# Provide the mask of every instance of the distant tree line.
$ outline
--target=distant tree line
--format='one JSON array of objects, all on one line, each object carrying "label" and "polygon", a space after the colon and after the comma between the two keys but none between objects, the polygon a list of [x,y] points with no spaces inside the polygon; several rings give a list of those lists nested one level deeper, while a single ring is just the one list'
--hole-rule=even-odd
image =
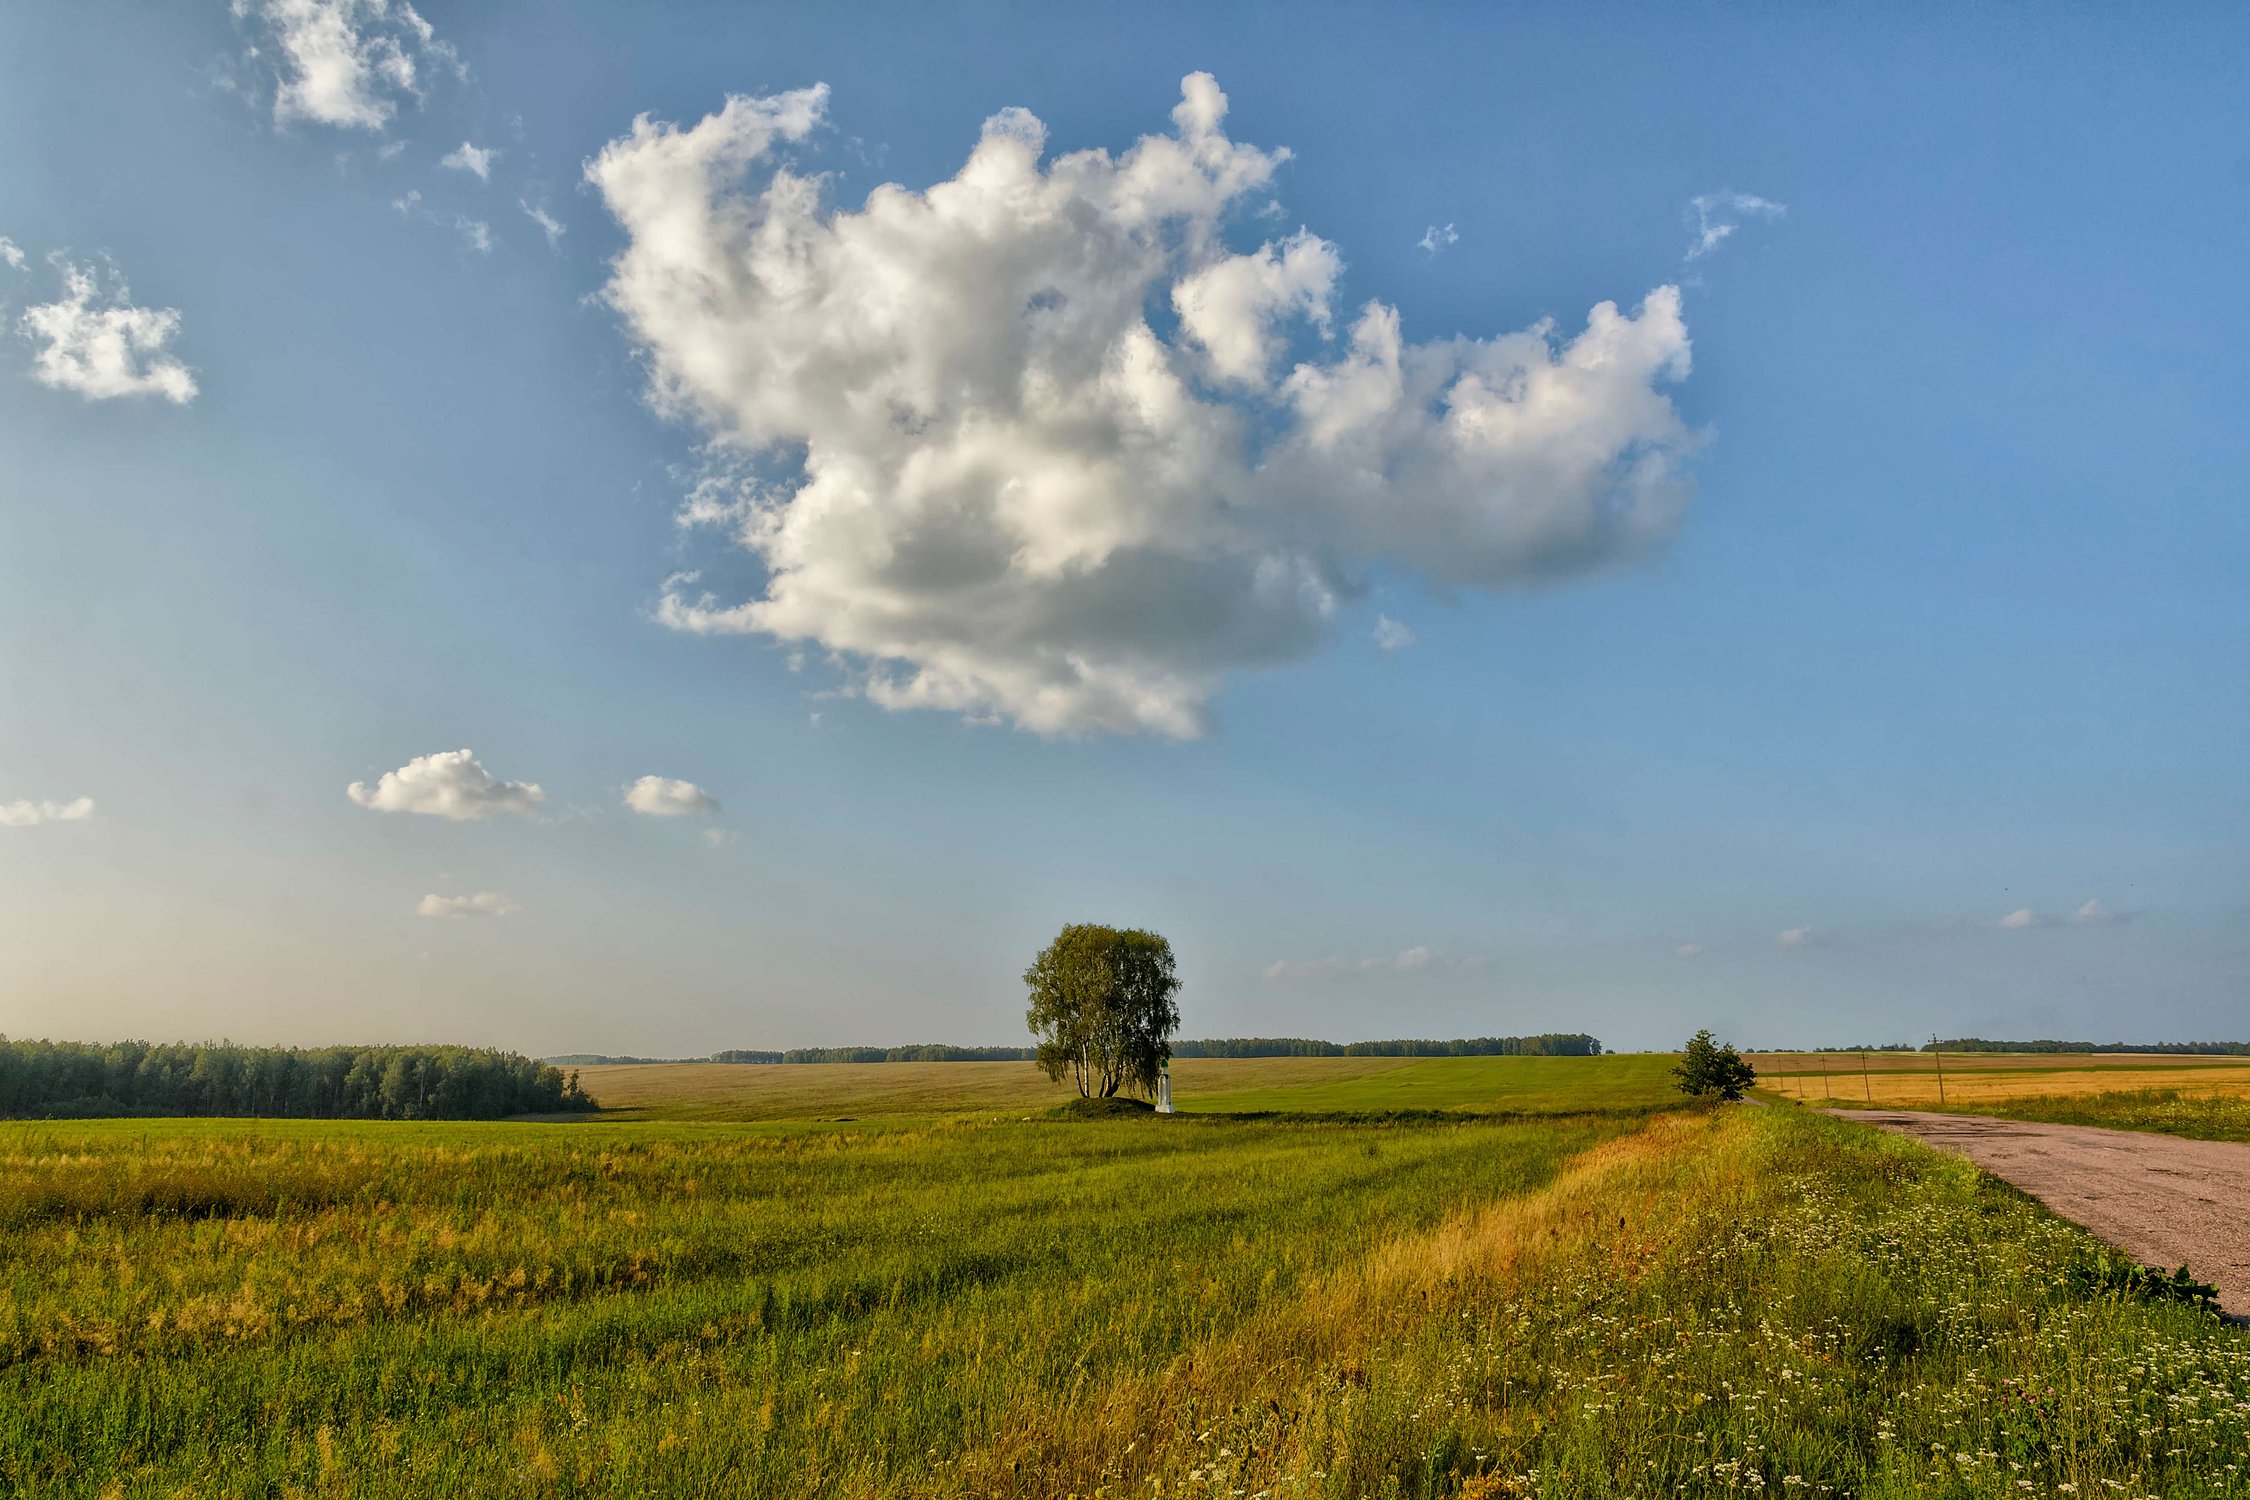
[{"label": "distant tree line", "polygon": [[[1183,1058],[1245,1058],[1340,1056],[1438,1057],[1443,1056],[1599,1056],[1603,1047],[1597,1038],[1583,1034],[1543,1034],[1523,1037],[1487,1037],[1451,1040],[1378,1040],[1343,1044],[1307,1038],[1235,1038],[1177,1041],[1171,1043],[1171,1056]],[[546,1063],[579,1066],[702,1062],[754,1064],[998,1061],[1037,1060],[1037,1048],[1005,1046],[957,1046],[935,1043],[892,1047],[818,1047],[781,1050],[727,1049],[696,1059],[669,1059],[584,1053],[549,1056]]]},{"label": "distant tree line", "polygon": [[580,1089],[576,1076],[517,1053],[457,1046],[385,1046],[302,1049],[211,1044],[83,1043],[0,1039],[0,1117],[233,1116],[400,1120],[492,1119],[521,1114],[587,1111],[597,1107]]},{"label": "distant tree line", "polygon": [[2094,1054],[2130,1054],[2250,1056],[2250,1042],[2117,1043],[2099,1044],[2088,1042],[2055,1040],[2007,1041],[1978,1038],[1959,1038],[1924,1045],[1918,1050],[1975,1053]]}]

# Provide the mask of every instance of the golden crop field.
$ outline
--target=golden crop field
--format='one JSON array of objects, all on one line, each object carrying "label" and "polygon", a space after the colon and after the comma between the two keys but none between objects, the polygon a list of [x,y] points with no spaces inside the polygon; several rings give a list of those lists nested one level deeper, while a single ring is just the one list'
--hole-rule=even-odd
[{"label": "golden crop field", "polygon": [[1839,1053],[1765,1053],[1751,1055],[1762,1088],[1800,1102],[1935,1109],[1942,1102],[1949,1107],[1999,1106],[2015,1101],[2161,1090],[2189,1097],[2250,1098],[2250,1059],[2135,1054],[2076,1055],[1975,1053],[1949,1055],[1940,1062],[1929,1054]]}]

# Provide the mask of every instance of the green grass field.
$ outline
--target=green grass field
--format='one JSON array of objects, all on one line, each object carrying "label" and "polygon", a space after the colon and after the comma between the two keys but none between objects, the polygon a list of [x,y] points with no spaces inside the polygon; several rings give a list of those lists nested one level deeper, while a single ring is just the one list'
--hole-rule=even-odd
[{"label": "green grass field", "polygon": [[[1632,1055],[1601,1058],[1548,1057],[1183,1059],[1172,1063],[1176,1104],[1182,1112],[1366,1112],[1431,1109],[1539,1113],[1656,1107],[1673,1098],[1669,1056]],[[612,1118],[725,1121],[867,1119],[977,1113],[1021,1115],[1052,1108],[1074,1095],[1069,1085],[1051,1083],[1029,1062],[784,1065],[706,1064],[608,1065],[579,1069],[583,1085]]]},{"label": "green grass field", "polygon": [[822,1082],[835,1122],[600,1120],[579,1124],[409,1125],[150,1121],[0,1125],[0,1493],[67,1496],[1186,1496],[2064,1495],[2250,1496],[2250,1347],[2241,1331],[2193,1310],[2085,1297],[2067,1279],[2099,1247],[2031,1202],[1909,1142],[1791,1109],[1656,1110],[1646,1058],[1582,1067],[1397,1067],[1233,1080],[1249,1109],[1460,1111],[1387,1120],[1207,1114],[1076,1123],[975,1108],[881,1114]]}]

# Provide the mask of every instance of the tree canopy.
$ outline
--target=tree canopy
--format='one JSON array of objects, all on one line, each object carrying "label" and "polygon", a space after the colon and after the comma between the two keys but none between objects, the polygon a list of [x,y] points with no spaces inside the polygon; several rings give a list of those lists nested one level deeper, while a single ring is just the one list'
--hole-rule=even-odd
[{"label": "tree canopy", "polygon": [[573,1112],[593,1109],[574,1075],[514,1053],[457,1046],[393,1046],[302,1049],[215,1044],[81,1043],[0,1039],[0,1117],[195,1116],[254,1116],[402,1120],[492,1119],[515,1114]]},{"label": "tree canopy", "polygon": [[1169,942],[1151,931],[1071,923],[1023,974],[1031,999],[1026,1023],[1039,1041],[1035,1059],[1052,1080],[1073,1079],[1082,1097],[1111,1098],[1122,1089],[1153,1095],[1181,1018],[1174,999],[1180,987]]},{"label": "tree canopy", "polygon": [[1708,1028],[1698,1031],[1686,1044],[1681,1061],[1673,1071],[1681,1092],[1694,1096],[1715,1096],[1728,1101],[1740,1100],[1744,1089],[1755,1082],[1755,1068],[1742,1058],[1733,1046],[1716,1042]]}]

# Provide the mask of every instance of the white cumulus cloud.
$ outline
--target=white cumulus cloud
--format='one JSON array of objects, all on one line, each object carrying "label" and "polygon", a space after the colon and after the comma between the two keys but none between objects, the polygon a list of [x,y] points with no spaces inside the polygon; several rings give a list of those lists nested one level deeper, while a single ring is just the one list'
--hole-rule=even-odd
[{"label": "white cumulus cloud", "polygon": [[1413,342],[1385,302],[1338,309],[1341,250],[1306,230],[1238,252],[1223,231],[1266,197],[1285,154],[1230,140],[1223,92],[1202,73],[1188,77],[1170,129],[1124,149],[1047,155],[1045,126],[1020,108],[993,115],[958,173],[923,190],[885,184],[855,207],[824,202],[825,181],[782,157],[824,123],[827,89],[744,98],[685,128],[643,117],[590,162],[587,174],[627,236],[604,290],[645,359],[651,403],[695,428],[745,476],[727,532],[762,565],[762,586],[748,599],[664,591],[656,618],[685,632],[757,634],[828,651],[877,705],[945,710],[1047,733],[1201,733],[1208,701],[1229,672],[1299,658],[1327,639],[1337,606],[1370,567],[1390,564],[1447,587],[1491,589],[1590,568],[1658,543],[1670,533],[1690,491],[1682,466],[1694,442],[1662,388],[1688,373],[1689,345],[1675,287],[1657,287],[1631,312],[1602,302],[1575,333],[1543,322],[1517,332]]},{"label": "white cumulus cloud", "polygon": [[67,802],[23,799],[0,804],[0,828],[28,827],[51,822],[81,821],[92,817],[97,806],[91,797],[82,796]]},{"label": "white cumulus cloud", "polygon": [[11,269],[22,269],[26,263],[26,253],[11,239],[5,236],[0,236],[0,262],[4,262]]},{"label": "white cumulus cloud", "polygon": [[495,779],[467,748],[417,757],[401,768],[385,773],[374,785],[353,781],[346,790],[351,801],[374,811],[417,813],[462,821],[479,820],[509,814],[531,817],[545,800],[545,793],[535,784]]},{"label": "white cumulus cloud", "polygon": [[1785,216],[1785,206],[1752,194],[1729,191],[1699,195],[1691,200],[1687,216],[1692,238],[1685,258],[1691,262],[1710,254],[1739,229],[1745,220],[1754,217],[1771,219]]},{"label": "white cumulus cloud", "polygon": [[495,148],[481,148],[464,141],[459,147],[441,159],[440,167],[471,173],[481,180],[489,181],[492,164],[501,153]]},{"label": "white cumulus cloud", "polygon": [[76,264],[58,256],[49,258],[63,277],[63,295],[54,302],[26,307],[19,320],[20,333],[35,346],[32,376],[42,384],[97,400],[152,395],[184,406],[199,390],[191,370],[166,349],[182,326],[178,310],[137,307],[132,303],[128,286],[110,270],[106,290],[101,266]]},{"label": "white cumulus cloud", "polygon": [[2073,925],[2088,926],[2112,925],[2125,921],[2124,915],[2111,909],[2097,898],[2092,898],[2073,910],[2069,919]]},{"label": "white cumulus cloud", "polygon": [[719,801],[703,788],[689,781],[647,775],[637,779],[625,789],[624,802],[629,809],[645,815],[665,817],[698,814],[714,814],[722,810]]},{"label": "white cumulus cloud", "polygon": [[2021,930],[2035,928],[2045,924],[2031,908],[2025,907],[2010,912],[1998,919],[1995,925],[2003,930]]},{"label": "white cumulus cloud", "polygon": [[433,63],[461,74],[458,58],[411,5],[383,0],[232,0],[232,12],[252,28],[252,61],[263,61],[275,75],[273,114],[276,125],[304,122],[348,129],[382,130],[395,115],[400,98],[420,97],[426,67]]},{"label": "white cumulus cloud", "polygon": [[449,896],[427,894],[417,903],[417,915],[427,918],[459,919],[481,917],[504,917],[519,913],[523,909],[503,895],[495,892],[479,892],[472,894]]}]

